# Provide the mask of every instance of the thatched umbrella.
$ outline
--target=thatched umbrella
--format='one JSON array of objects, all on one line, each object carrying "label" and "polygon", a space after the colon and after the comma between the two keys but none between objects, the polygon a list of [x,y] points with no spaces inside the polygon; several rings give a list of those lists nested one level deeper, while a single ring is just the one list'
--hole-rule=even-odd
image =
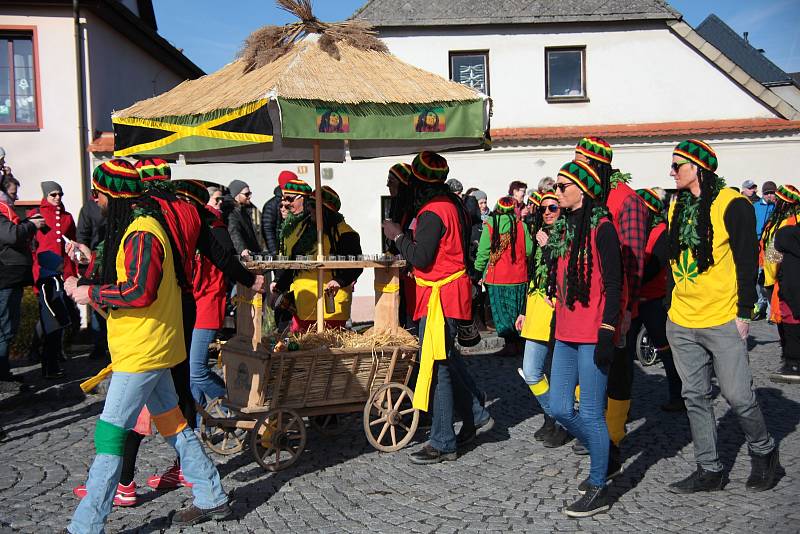
[{"label": "thatched umbrella", "polygon": [[[320,161],[344,162],[347,149],[353,159],[414,153],[420,150],[446,150],[488,147],[489,98],[484,94],[405,63],[391,55],[369,27],[358,21],[326,24],[313,17],[310,0],[276,0],[279,6],[299,17],[301,21],[284,26],[267,26],[250,34],[238,58],[215,73],[183,83],[161,95],[137,103],[112,115],[115,133],[115,156],[156,155],[173,159],[182,154],[187,162],[314,161],[319,257],[322,253],[322,215]],[[321,296],[317,316],[322,315]]]}]

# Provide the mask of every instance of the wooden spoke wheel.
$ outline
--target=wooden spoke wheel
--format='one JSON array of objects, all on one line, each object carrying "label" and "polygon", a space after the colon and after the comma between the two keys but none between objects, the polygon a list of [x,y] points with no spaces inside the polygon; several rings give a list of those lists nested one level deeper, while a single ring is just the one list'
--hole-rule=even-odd
[{"label": "wooden spoke wheel", "polygon": [[251,448],[257,462],[268,471],[275,472],[286,468],[295,463],[304,450],[306,443],[306,431],[304,421],[296,411],[287,409],[274,409],[259,416],[251,432]]},{"label": "wooden spoke wheel", "polygon": [[327,415],[322,415],[309,417],[309,423],[314,430],[326,437],[334,437],[343,434],[352,424],[355,417],[353,414],[329,414]]},{"label": "wooden spoke wheel", "polygon": [[[199,428],[201,439],[210,450],[221,455],[229,455],[238,453],[243,449],[246,438],[246,430],[234,427],[237,419],[231,411],[222,405],[222,399],[215,399],[203,409],[198,406],[198,412],[202,415]],[[231,424],[222,424],[213,422],[209,419],[222,419],[229,420]]]},{"label": "wooden spoke wheel", "polygon": [[370,444],[379,451],[386,452],[394,452],[408,444],[415,434],[419,420],[419,411],[413,408],[413,392],[407,386],[397,383],[390,383],[382,386],[371,395],[364,408],[363,423],[366,436]]}]

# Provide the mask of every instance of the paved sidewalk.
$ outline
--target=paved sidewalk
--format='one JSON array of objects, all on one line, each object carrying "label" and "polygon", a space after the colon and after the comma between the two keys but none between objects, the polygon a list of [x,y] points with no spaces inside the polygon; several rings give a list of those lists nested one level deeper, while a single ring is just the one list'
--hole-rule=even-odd
[{"label": "paved sidewalk", "polygon": [[[754,324],[755,347],[750,353],[758,395],[770,429],[781,443],[781,460],[787,472],[773,491],[757,494],[746,493],[743,485],[749,473],[749,459],[742,434],[724,399],[717,398],[720,450],[731,481],[723,492],[679,497],[665,491],[665,485],[690,473],[695,468],[686,416],[662,413],[657,407],[666,397],[666,383],[661,365],[637,369],[629,436],[623,444],[625,471],[611,486],[614,503],[609,513],[582,520],[567,519],[560,510],[577,497],[577,483],[588,474],[588,457],[573,456],[569,447],[546,449],[531,437],[543,418],[516,371],[522,359],[475,355],[466,358],[471,371],[488,393],[496,426],[456,461],[427,467],[410,465],[406,454],[420,446],[421,440],[394,454],[378,453],[367,444],[359,419],[344,435],[329,439],[309,429],[307,449],[295,466],[271,475],[257,465],[248,451],[231,457],[213,456],[233,501],[234,519],[221,523],[206,523],[193,530],[205,532],[555,532],[717,532],[797,533],[800,529],[800,438],[800,386],[771,384],[766,375],[777,365],[779,351],[775,329],[762,322]],[[32,401],[0,410],[0,419],[9,436],[0,446],[0,532],[52,532],[64,527],[76,504],[70,489],[83,481],[93,455],[92,432],[103,401],[96,396],[83,400],[67,395],[61,398]],[[179,532],[168,527],[168,512],[192,502],[189,489],[157,492],[140,488],[140,503],[136,508],[114,509],[107,525],[107,532]],[[172,461],[172,452],[157,436],[144,441],[135,481],[143,486],[148,475],[166,468]]]}]

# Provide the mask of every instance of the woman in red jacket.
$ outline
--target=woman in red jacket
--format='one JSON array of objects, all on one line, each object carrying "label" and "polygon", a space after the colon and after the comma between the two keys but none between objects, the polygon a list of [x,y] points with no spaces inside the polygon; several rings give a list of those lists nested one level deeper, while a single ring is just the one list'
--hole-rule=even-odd
[{"label": "woman in red jacket", "polygon": [[76,236],[76,227],[72,215],[66,211],[62,203],[63,191],[60,185],[53,181],[46,181],[41,184],[44,197],[39,207],[29,211],[28,216],[39,214],[44,218],[46,225],[38,230],[35,237],[33,260],[33,270],[34,288],[39,297],[40,311],[40,318],[44,334],[44,349],[42,357],[42,370],[44,378],[51,379],[63,377],[63,373],[58,362],[63,351],[63,330],[71,324],[69,310],[63,285],[64,279],[78,275],[76,266],[65,252],[65,237],[73,241]]}]

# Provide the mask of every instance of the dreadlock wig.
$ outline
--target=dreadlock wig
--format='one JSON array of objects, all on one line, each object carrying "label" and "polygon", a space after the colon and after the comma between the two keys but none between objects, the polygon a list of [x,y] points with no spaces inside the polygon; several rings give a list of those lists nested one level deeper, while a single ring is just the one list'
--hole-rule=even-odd
[{"label": "dreadlock wig", "polygon": [[657,192],[652,189],[637,189],[636,193],[644,203],[648,210],[650,225],[650,229],[665,221],[664,212],[664,205]]},{"label": "dreadlock wig", "polygon": [[714,230],[711,221],[711,206],[726,183],[716,175],[717,161],[716,154],[710,146],[700,140],[688,140],[679,144],[673,151],[673,155],[682,158],[696,166],[698,179],[700,184],[700,194],[697,198],[688,190],[681,191],[676,200],[669,231],[670,253],[672,259],[678,261],[683,250],[690,250],[697,264],[698,273],[706,272],[714,263],[713,248]]},{"label": "dreadlock wig", "polygon": [[[492,265],[496,264],[503,252],[510,246],[511,250],[512,263],[516,263],[516,252],[515,247],[517,235],[517,223],[515,210],[516,204],[515,200],[509,196],[500,198],[490,216],[492,229],[490,249],[490,262]],[[500,229],[503,219],[508,220],[509,225],[509,229],[508,233],[501,233]]]},{"label": "dreadlock wig", "polygon": [[604,205],[604,188],[600,176],[593,167],[583,162],[573,161],[562,166],[558,175],[572,181],[583,193],[582,207],[570,212],[560,218],[554,225],[548,241],[548,246],[551,250],[549,257],[548,295],[553,296],[557,294],[557,276],[558,258],[566,256],[567,262],[565,291],[561,296],[569,309],[573,309],[576,301],[588,307],[594,258],[592,256],[592,230],[597,227],[601,219],[608,216],[608,211]]},{"label": "dreadlock wig", "polygon": [[528,259],[527,271],[528,273],[528,280],[532,282],[529,286],[529,293],[539,288],[542,284],[546,284],[547,278],[547,259],[544,255],[544,248],[540,248],[536,236],[539,231],[545,228],[544,219],[544,213],[543,209],[539,207],[544,200],[551,199],[557,201],[556,195],[549,191],[541,194],[537,194],[539,203],[534,210],[528,221],[528,226],[529,234],[532,239],[532,249]]},{"label": "dreadlock wig", "polygon": [[413,207],[414,195],[410,184],[412,175],[411,165],[404,163],[399,163],[392,166],[389,171],[389,176],[395,178],[398,183],[398,192],[397,196],[391,199],[390,208],[390,219],[394,222],[402,225],[406,217]]},{"label": "dreadlock wig", "polygon": [[770,216],[765,223],[761,236],[762,246],[766,249],[767,245],[774,239],[775,234],[783,221],[792,216],[798,216],[800,213],[800,191],[792,185],[781,185],[776,192],[776,202],[775,207]]}]

